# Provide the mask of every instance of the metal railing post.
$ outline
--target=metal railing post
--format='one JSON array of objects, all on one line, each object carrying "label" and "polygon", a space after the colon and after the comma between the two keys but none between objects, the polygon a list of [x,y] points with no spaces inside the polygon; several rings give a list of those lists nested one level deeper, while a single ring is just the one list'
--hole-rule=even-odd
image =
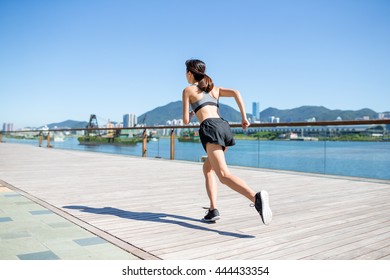
[{"label": "metal railing post", "polygon": [[170,160],[174,160],[175,156],[174,152],[175,140],[174,142],[175,138],[175,132],[174,134],[175,129],[173,128],[172,127],[170,138]]},{"label": "metal railing post", "polygon": [[2,141],[2,132],[0,132],[0,144]]},{"label": "metal railing post", "polygon": [[47,141],[47,146],[48,148],[52,148],[52,145],[50,144],[51,138],[50,131],[48,132]]},{"label": "metal railing post", "polygon": [[39,134],[39,147],[42,147],[43,136],[41,131]]},{"label": "metal railing post", "polygon": [[143,132],[142,147],[142,157],[146,157],[147,147],[147,141],[146,128]]}]

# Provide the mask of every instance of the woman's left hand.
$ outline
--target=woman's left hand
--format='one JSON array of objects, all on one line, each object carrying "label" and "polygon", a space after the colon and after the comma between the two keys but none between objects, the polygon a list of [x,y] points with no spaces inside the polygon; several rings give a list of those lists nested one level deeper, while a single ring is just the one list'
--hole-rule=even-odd
[{"label": "woman's left hand", "polygon": [[241,123],[242,127],[244,130],[250,126],[250,123],[247,119],[243,119]]}]

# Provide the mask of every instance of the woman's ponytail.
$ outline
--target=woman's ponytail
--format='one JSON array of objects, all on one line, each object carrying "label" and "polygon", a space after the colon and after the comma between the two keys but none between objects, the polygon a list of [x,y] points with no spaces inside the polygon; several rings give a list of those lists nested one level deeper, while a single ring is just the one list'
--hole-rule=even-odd
[{"label": "woman's ponytail", "polygon": [[213,89],[214,85],[212,80],[208,75],[204,74],[203,78],[198,82],[198,86],[201,90],[206,92],[208,93]]},{"label": "woman's ponytail", "polygon": [[198,82],[198,86],[202,91],[209,92],[213,89],[214,85],[212,80],[209,76],[205,74],[206,68],[206,66],[204,62],[199,60],[193,59],[195,60],[187,60],[186,63],[187,71],[189,71],[194,75],[194,79]]}]

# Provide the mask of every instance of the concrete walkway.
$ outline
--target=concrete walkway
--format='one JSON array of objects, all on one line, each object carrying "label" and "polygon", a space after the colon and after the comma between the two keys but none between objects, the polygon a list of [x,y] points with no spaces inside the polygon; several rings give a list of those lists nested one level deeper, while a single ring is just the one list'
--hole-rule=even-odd
[{"label": "concrete walkway", "polygon": [[76,260],[86,260],[90,259],[97,260],[101,259],[106,260],[134,260],[138,258],[118,247],[47,209],[20,194],[10,189],[0,182],[0,259],[7,260],[51,260],[55,259]]}]

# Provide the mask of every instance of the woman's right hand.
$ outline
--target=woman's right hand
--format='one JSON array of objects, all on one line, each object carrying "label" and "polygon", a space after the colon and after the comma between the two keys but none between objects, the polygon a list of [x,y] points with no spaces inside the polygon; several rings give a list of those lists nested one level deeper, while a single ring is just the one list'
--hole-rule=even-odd
[{"label": "woman's right hand", "polygon": [[195,114],[195,112],[194,111],[191,111],[189,112],[189,116],[190,122],[191,120]]}]

